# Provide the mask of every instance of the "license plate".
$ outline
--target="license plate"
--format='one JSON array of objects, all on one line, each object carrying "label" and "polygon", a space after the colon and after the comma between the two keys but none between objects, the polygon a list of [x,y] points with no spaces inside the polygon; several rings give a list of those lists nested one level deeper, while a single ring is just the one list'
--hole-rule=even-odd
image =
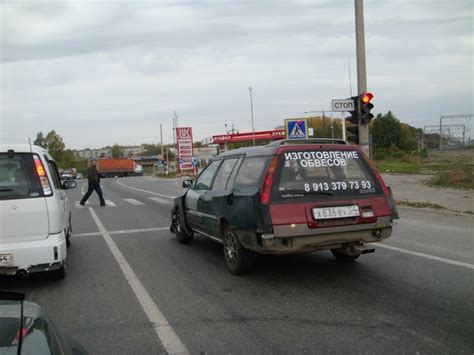
[{"label": "license plate", "polygon": [[357,205],[350,206],[327,207],[319,208],[313,208],[312,210],[314,219],[318,220],[321,219],[331,219],[342,218],[355,217],[360,216],[360,212]]},{"label": "license plate", "polygon": [[12,261],[12,259],[11,254],[0,254],[0,266],[7,266],[11,265]]}]

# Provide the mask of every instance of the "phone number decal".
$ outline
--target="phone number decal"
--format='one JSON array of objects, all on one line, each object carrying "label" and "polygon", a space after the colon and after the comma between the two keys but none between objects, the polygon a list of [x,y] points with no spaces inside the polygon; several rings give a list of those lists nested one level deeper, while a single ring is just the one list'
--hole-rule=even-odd
[{"label": "phone number decal", "polygon": [[333,182],[329,183],[325,182],[311,184],[307,183],[304,184],[304,189],[306,192],[315,191],[313,192],[324,191],[334,191],[357,190],[361,190],[359,189],[367,190],[372,188],[372,183],[368,180],[361,181],[357,181],[337,182]]}]

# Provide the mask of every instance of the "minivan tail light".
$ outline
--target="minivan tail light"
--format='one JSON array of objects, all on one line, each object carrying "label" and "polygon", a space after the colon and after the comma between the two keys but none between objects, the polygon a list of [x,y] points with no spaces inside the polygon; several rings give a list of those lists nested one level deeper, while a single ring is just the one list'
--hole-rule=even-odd
[{"label": "minivan tail light", "polygon": [[34,155],[34,162],[36,170],[37,175],[40,179],[40,180],[44,194],[47,195],[53,194],[43,165],[40,159],[37,155]]},{"label": "minivan tail light", "polygon": [[278,155],[273,155],[271,160],[264,178],[262,186],[260,192],[259,201],[260,199],[260,204],[264,205],[268,204],[270,200],[271,190],[278,161]]}]

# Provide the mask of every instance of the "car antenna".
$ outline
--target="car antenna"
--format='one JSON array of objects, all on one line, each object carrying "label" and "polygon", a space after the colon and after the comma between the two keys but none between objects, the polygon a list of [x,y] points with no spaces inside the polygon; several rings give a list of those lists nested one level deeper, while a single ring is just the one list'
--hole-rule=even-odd
[{"label": "car antenna", "polygon": [[31,138],[29,136],[28,140],[31,154],[32,152],[33,154],[31,142]]}]

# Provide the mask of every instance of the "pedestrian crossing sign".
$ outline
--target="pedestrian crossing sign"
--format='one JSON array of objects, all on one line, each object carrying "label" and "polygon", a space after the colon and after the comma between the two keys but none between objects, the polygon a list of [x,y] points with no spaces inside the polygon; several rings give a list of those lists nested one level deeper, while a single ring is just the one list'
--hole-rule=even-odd
[{"label": "pedestrian crossing sign", "polygon": [[286,139],[293,140],[303,139],[307,139],[308,137],[307,120],[305,119],[286,119],[285,121]]}]

